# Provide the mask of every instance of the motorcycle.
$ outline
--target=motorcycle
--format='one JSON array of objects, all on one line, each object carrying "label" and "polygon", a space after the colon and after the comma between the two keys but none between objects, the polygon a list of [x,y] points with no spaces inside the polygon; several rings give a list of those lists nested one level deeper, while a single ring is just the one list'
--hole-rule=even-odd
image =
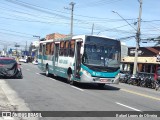
[{"label": "motorcycle", "polygon": [[127,83],[130,78],[130,74],[128,73],[127,72],[123,80],[122,81],[123,83]]},{"label": "motorcycle", "polygon": [[157,91],[160,87],[160,81],[158,80],[156,80],[155,83],[155,90]]}]

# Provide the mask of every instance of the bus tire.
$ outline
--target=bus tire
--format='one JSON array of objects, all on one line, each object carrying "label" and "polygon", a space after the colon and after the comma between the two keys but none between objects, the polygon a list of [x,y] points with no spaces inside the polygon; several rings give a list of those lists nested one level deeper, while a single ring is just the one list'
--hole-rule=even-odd
[{"label": "bus tire", "polygon": [[98,86],[100,88],[104,88],[105,84],[106,83],[99,83]]},{"label": "bus tire", "polygon": [[50,76],[49,72],[49,68],[47,64],[45,74],[48,78]]}]

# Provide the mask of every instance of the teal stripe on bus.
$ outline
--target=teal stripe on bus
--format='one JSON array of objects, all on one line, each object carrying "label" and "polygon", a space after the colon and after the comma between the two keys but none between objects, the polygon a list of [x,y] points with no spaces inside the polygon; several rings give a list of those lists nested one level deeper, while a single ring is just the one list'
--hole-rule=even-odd
[{"label": "teal stripe on bus", "polygon": [[121,71],[119,70],[118,70],[114,72],[100,72],[94,71],[90,69],[86,66],[82,64],[81,66],[82,68],[83,69],[90,73],[92,75],[90,76],[101,77],[108,77],[112,78],[116,77],[119,72]]}]

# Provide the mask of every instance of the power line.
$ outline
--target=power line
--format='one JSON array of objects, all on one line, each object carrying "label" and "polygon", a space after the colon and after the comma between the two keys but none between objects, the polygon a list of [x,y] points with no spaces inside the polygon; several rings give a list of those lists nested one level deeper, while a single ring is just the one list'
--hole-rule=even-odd
[{"label": "power line", "polygon": [[100,31],[97,35],[101,32],[112,31],[113,30],[117,30],[117,28],[120,28],[128,26],[128,24],[126,25],[120,26],[113,28],[102,31]]},{"label": "power line", "polygon": [[0,32],[0,33],[9,35],[13,36],[17,36],[25,38],[32,38],[34,37],[30,37],[22,35],[14,34],[10,33]]},{"label": "power line", "polygon": [[42,9],[42,6],[40,9],[38,6],[26,3],[26,2],[19,1],[15,0],[17,1],[13,0],[15,1],[11,0],[6,0],[4,1],[10,2],[14,4],[22,6],[26,8],[34,10],[48,14],[53,15],[53,14],[59,17],[69,19],[69,17],[55,13],[52,12],[54,11],[49,11],[49,8],[48,10],[46,9]]},{"label": "power line", "polygon": [[147,20],[149,21],[145,20],[142,20],[142,22],[160,22],[160,20]]},{"label": "power line", "polygon": [[[48,11],[44,11],[46,10],[50,10],[49,11],[49,14],[52,15],[56,13],[53,13],[53,11],[61,13],[70,14],[65,12],[54,10],[55,9],[50,9],[46,8],[36,5],[31,4],[17,0],[16,1],[10,0],[12,1],[8,0],[5,0],[7,1],[21,6],[31,9],[42,12],[47,13],[48,13]],[[81,15],[75,14],[73,15],[82,17],[91,18],[102,20],[106,20],[110,21],[108,20],[113,21],[123,21],[119,19],[114,19],[104,18],[100,18],[93,16],[95,17]],[[128,20],[135,20],[133,19],[125,19]],[[59,17],[65,17],[67,16],[62,16],[62,15]],[[70,19],[68,16],[67,19]],[[34,7],[38,7],[38,9],[36,8]]]},{"label": "power line", "polygon": [[[44,11],[44,7],[43,10],[40,8],[40,6],[37,6],[37,5],[32,5],[32,4],[29,4],[25,2],[21,2],[21,1],[13,1],[13,0],[10,1],[9,0],[5,0],[9,2],[13,3],[27,8],[26,8],[33,9],[33,10],[37,10],[38,11],[46,13],[46,11]],[[27,21],[27,22],[40,22],[40,23],[49,23],[49,24],[53,24],[51,22],[42,22],[42,21],[38,21],[36,20],[36,21],[33,21],[33,20],[31,21],[31,20],[25,20],[23,19],[23,20],[18,20],[18,21]],[[82,22],[86,24],[88,24],[88,23],[81,20],[78,20],[78,19],[73,19],[77,21],[82,23]],[[68,23],[63,23],[63,24],[68,24]],[[49,12],[49,14],[51,14],[51,12]],[[93,22],[92,23],[89,23],[89,24],[92,24]],[[35,7],[38,7],[38,8],[35,8]],[[47,9],[47,10],[50,10],[50,9]],[[53,11],[52,11],[52,14],[53,14]],[[17,19],[14,19],[14,20],[17,20]],[[86,18],[87,16],[85,16]],[[113,22],[113,20],[112,21]],[[48,13],[48,12],[47,13]],[[62,17],[62,16],[61,17]],[[63,16],[64,17],[64,16]],[[84,16],[83,16],[84,17]],[[55,23],[55,22],[54,22]]]},{"label": "power line", "polygon": [[85,8],[89,7],[102,6],[108,4],[110,4],[121,1],[122,0],[106,0],[108,1],[104,0],[101,0],[97,1],[95,3],[95,1],[88,3],[83,4],[85,5],[80,5],[84,7],[76,7],[79,8]]},{"label": "power line", "polygon": [[[14,0],[5,0],[7,1],[23,7],[34,10],[48,14],[52,15],[58,15],[56,13],[56,14],[53,12],[55,12],[69,14],[69,13],[58,11],[53,10],[41,7],[42,6],[39,6],[31,4],[17,0],[16,1]],[[90,24],[94,23],[92,22],[97,19],[97,21],[100,20],[98,21],[108,20],[108,23],[110,19],[110,21],[114,21],[114,19],[103,18],[99,18],[95,17],[95,18],[94,17],[79,15],[73,14],[76,16],[84,17],[86,18],[90,18],[94,19],[94,20],[92,20]],[[31,22],[38,22],[43,23],[52,24],[52,22],[45,22],[37,20],[26,20],[24,21]],[[80,22],[86,24],[90,23],[89,22],[85,22],[86,20],[73,19],[78,22]],[[65,18],[63,17],[65,16],[58,14],[61,18],[65,19],[69,20],[70,19],[69,17]],[[101,30],[103,28],[104,30],[104,26],[101,26],[97,25],[97,28],[98,26]],[[116,30],[112,29],[114,30],[107,30],[110,31],[114,31],[112,32],[116,31],[116,32],[120,31],[123,32],[120,30]],[[115,19],[116,23],[117,21],[121,21],[123,20]],[[25,19],[22,19],[18,21],[22,21]],[[63,23],[68,25],[70,23]],[[134,20],[132,19],[125,19],[128,20]],[[125,31],[124,32],[125,34]]]},{"label": "power line", "polygon": [[[20,19],[12,18],[4,17],[0,17],[1,18],[11,20],[22,21],[29,22],[33,22],[44,23],[51,24],[55,24],[55,22],[46,22],[35,20],[30,20]],[[68,23],[62,23],[65,24],[70,24]],[[59,24],[60,24],[60,23],[59,22]]]},{"label": "power line", "polygon": [[113,11],[111,12],[115,13],[120,17],[126,22],[129,24],[127,25],[130,25],[136,32],[136,29],[125,19],[117,12],[115,11]]},{"label": "power line", "polygon": [[1,30],[9,32],[12,32],[22,34],[30,36],[34,36],[31,34],[30,34],[19,32],[11,30],[4,29],[0,29]]}]

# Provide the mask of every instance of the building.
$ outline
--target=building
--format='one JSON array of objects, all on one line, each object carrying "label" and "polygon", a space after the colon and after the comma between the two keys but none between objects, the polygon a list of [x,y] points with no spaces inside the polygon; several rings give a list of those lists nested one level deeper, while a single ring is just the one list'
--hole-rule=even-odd
[{"label": "building", "polygon": [[[31,57],[32,55],[32,58],[36,59],[38,53],[39,41],[50,40],[52,39],[65,38],[67,35],[57,33],[54,33],[46,35],[46,37],[44,38],[42,38],[38,41],[34,41],[31,43],[29,51],[30,55]],[[47,50],[49,46],[50,47],[52,46],[47,45],[47,46]]]},{"label": "building", "polygon": [[61,38],[65,38],[67,35],[57,33],[54,33],[46,35],[45,39],[48,40]]},{"label": "building", "polygon": [[128,56],[128,48],[125,43],[121,42],[121,58],[123,58],[127,56]]},{"label": "building", "polygon": [[[137,69],[138,72],[155,73],[155,71],[157,67],[160,63],[160,47],[140,47],[138,51]],[[135,47],[129,47],[128,50],[128,56],[124,57],[122,57],[121,61],[122,65],[121,66],[121,70],[126,71],[130,71],[128,72],[133,73],[133,68],[135,56]]]}]

